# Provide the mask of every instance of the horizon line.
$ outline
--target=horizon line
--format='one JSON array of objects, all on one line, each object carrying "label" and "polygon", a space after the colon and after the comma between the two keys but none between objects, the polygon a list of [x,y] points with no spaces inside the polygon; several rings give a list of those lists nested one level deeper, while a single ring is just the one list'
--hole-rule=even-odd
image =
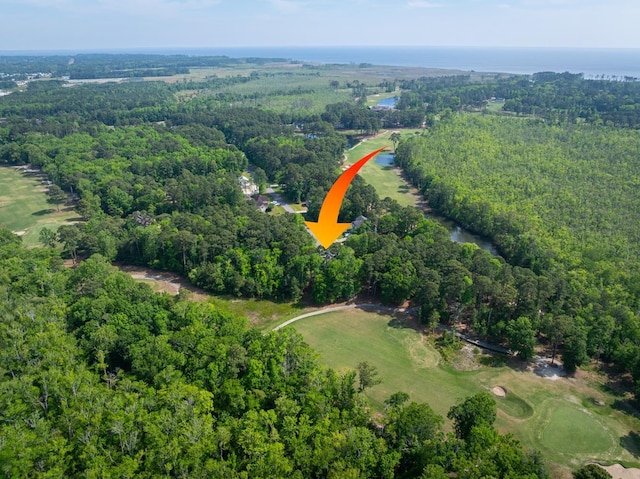
[{"label": "horizon line", "polygon": [[615,50],[640,51],[640,47],[612,47],[576,46],[503,46],[495,45],[491,46],[465,45],[307,45],[303,46],[295,45],[253,45],[239,46],[156,46],[122,47],[69,48],[48,48],[40,49],[36,48],[22,49],[0,49],[0,55],[30,54],[34,55],[84,53],[96,53],[154,51],[170,51],[175,52],[189,50],[230,50],[253,49],[259,50],[276,49],[283,49],[300,50],[321,48],[326,49],[360,48],[365,49],[462,49],[513,50],[581,50],[587,51],[602,50]]}]

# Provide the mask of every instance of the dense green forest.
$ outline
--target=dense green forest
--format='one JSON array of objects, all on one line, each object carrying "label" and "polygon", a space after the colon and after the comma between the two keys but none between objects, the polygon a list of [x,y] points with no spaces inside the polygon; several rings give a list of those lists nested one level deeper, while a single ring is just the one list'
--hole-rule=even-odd
[{"label": "dense green forest", "polygon": [[[536,455],[525,452],[511,436],[499,436],[492,427],[496,404],[483,394],[450,411],[456,434],[443,435],[442,422],[427,405],[412,404],[402,392],[390,397],[383,419],[374,420],[353,374],[340,375],[320,368],[314,355],[293,331],[263,334],[211,306],[158,295],[108,266],[113,260],[177,272],[211,293],[327,304],[359,296],[395,306],[410,300],[427,326],[466,324],[471,332],[509,348],[528,361],[539,343],[561,357],[569,373],[593,358],[613,364],[620,374],[632,374],[640,395],[640,306],[637,205],[639,139],[635,120],[638,81],[585,80],[579,76],[546,74],[480,82],[468,76],[404,81],[396,110],[369,110],[361,99],[371,90],[389,89],[389,84],[349,83],[351,100],[325,104],[321,115],[307,108],[274,110],[255,106],[258,94],[231,89],[265,80],[254,74],[168,84],[157,82],[65,86],[63,80],[31,81],[26,89],[0,98],[0,164],[39,167],[53,183],[51,202],[73,204],[83,221],[43,235],[47,247],[26,251],[16,236],[2,229],[0,281],[3,321],[2,428],[5,442],[0,452],[5,476],[19,477],[29,470],[65,476],[274,477],[440,477],[547,477]],[[358,176],[352,183],[339,214],[342,222],[366,215],[368,222],[328,250],[316,247],[300,216],[263,214],[240,190],[237,178],[249,170],[260,187],[277,182],[290,200],[308,202],[307,220],[316,219],[325,194],[337,178],[348,139],[384,128],[425,125],[424,134],[400,141],[395,159],[433,208],[494,241],[504,257],[495,257],[473,245],[452,243],[445,229],[416,210],[382,198]],[[143,68],[187,67],[180,59],[95,58],[86,59],[95,74],[138,65]],[[503,117],[480,116],[490,97],[505,98]],[[298,87],[264,92],[260,98],[304,95]],[[60,255],[74,261],[74,269],[63,269]],[[477,407],[479,423],[464,413]],[[180,95],[189,90],[200,93],[188,101]],[[608,103],[595,94],[593,87],[607,95]],[[32,59],[38,65],[60,60]]]},{"label": "dense green forest", "polygon": [[640,303],[638,248],[638,223],[634,218],[640,209],[636,192],[639,180],[638,157],[640,138],[637,131],[596,126],[574,125],[550,126],[538,120],[469,116],[460,116],[439,123],[420,137],[404,142],[399,146],[396,160],[405,170],[409,178],[422,189],[432,207],[472,229],[493,239],[505,257],[512,263],[528,268],[542,277],[561,278],[560,283],[567,296],[540,309],[539,314],[556,327],[563,328],[561,321],[568,316],[573,328],[581,328],[587,355],[614,362],[621,368],[638,376],[639,360],[640,325],[637,314]]},{"label": "dense green forest", "polygon": [[454,111],[485,108],[490,99],[502,99],[504,103],[503,110],[519,115],[532,115],[543,118],[553,124],[565,124],[579,121],[613,126],[637,128],[640,124],[640,108],[637,103],[640,93],[640,80],[631,77],[617,78],[585,79],[582,74],[542,72],[531,75],[526,75],[480,82],[468,76],[406,80],[399,84],[404,91],[397,106],[401,110],[426,109],[428,118],[445,110]]},{"label": "dense green forest", "polygon": [[5,477],[236,477],[240,478],[325,477],[406,477],[445,478],[450,471],[470,477],[548,477],[539,456],[525,452],[514,437],[499,435],[493,427],[497,406],[488,393],[481,393],[452,408],[449,414],[455,425],[455,435],[442,433],[442,420],[428,405],[412,403],[404,392],[390,396],[385,416],[374,421],[362,392],[368,385],[364,371],[373,372],[365,365],[359,366],[361,373],[340,374],[320,368],[315,355],[292,329],[266,334],[248,327],[245,319],[222,313],[210,304],[157,294],[110,265],[104,257],[95,254],[72,270],[63,267],[58,253],[50,249],[26,250],[9,230],[0,229],[0,364],[0,472]]}]

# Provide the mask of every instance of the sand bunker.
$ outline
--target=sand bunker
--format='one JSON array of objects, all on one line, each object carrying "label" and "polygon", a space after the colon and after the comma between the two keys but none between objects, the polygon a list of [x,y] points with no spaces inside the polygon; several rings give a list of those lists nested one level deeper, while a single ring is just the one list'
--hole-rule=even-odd
[{"label": "sand bunker", "polygon": [[533,360],[533,372],[539,376],[548,379],[553,380],[557,380],[567,375],[564,369],[561,365],[557,363],[551,366],[549,358],[543,358],[536,356]]},{"label": "sand bunker", "polygon": [[25,230],[21,230],[19,231],[15,231],[13,232],[15,235],[22,236],[27,233],[26,232]]},{"label": "sand bunker", "polygon": [[610,466],[600,466],[609,472],[614,479],[640,479],[640,469],[636,468],[625,468],[619,464],[615,464]]},{"label": "sand bunker", "polygon": [[497,396],[500,397],[505,397],[506,395],[506,390],[503,388],[499,386],[496,386],[492,388],[492,393]]}]

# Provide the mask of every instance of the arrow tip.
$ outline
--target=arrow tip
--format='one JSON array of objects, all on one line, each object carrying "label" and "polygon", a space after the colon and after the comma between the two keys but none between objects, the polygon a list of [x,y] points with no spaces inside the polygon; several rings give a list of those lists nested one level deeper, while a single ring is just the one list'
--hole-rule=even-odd
[{"label": "arrow tip", "polygon": [[327,249],[351,226],[351,223],[316,222],[306,221],[305,224],[324,248]]}]

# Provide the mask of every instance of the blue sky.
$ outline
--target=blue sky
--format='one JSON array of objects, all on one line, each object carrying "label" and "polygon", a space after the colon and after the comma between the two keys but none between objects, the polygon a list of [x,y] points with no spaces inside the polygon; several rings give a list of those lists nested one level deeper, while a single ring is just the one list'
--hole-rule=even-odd
[{"label": "blue sky", "polygon": [[322,0],[0,0],[0,50],[18,50],[158,48],[270,46],[338,46],[374,45],[584,47],[640,48],[640,0]]}]

